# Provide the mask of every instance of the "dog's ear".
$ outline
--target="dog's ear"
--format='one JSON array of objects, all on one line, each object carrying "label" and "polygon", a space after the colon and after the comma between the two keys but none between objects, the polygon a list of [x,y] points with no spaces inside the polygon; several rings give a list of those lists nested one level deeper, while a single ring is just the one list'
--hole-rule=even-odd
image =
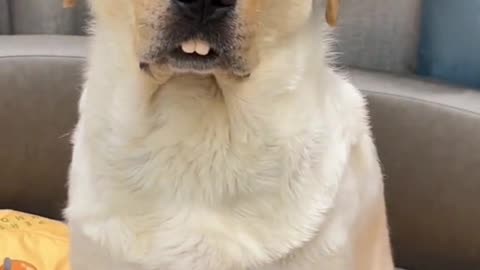
[{"label": "dog's ear", "polygon": [[75,6],[76,2],[76,0],[63,0],[63,7],[66,8],[71,8]]},{"label": "dog's ear", "polygon": [[340,5],[340,0],[327,0],[326,15],[326,19],[327,23],[331,26],[336,26],[338,17]]}]

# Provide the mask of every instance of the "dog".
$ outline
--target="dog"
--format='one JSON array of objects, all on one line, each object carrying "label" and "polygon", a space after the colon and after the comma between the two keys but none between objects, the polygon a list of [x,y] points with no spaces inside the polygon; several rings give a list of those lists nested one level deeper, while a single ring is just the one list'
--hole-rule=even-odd
[{"label": "dog", "polygon": [[[331,38],[324,14],[325,0],[90,0],[93,21],[85,83],[79,103],[80,117],[72,138],[74,146],[69,178],[69,201],[64,213],[71,233],[71,264],[73,270],[95,269],[110,270],[393,270],[386,214],[382,173],[371,133],[365,100],[344,74],[332,68],[329,46]],[[329,0],[328,22],[334,23],[337,0]]]}]

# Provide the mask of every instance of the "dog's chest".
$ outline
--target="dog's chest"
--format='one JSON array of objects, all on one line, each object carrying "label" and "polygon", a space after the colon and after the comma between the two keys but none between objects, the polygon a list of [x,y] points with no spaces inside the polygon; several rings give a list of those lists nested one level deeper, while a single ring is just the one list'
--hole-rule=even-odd
[{"label": "dog's chest", "polygon": [[[119,222],[119,226],[134,236],[130,250],[125,253],[130,261],[167,269],[191,269],[192,265],[197,265],[199,269],[225,269],[232,264],[251,261],[264,262],[272,260],[272,254],[281,255],[311,239],[322,219],[322,215],[329,204],[320,204],[316,197],[322,196],[322,187],[313,183],[312,154],[307,150],[295,152],[282,145],[266,145],[257,141],[251,144],[230,144],[220,139],[210,141],[206,138],[196,138],[180,143],[147,150],[142,147],[132,149],[131,153],[141,153],[140,157],[126,162],[118,160],[118,164],[125,164],[124,168],[116,171],[116,175],[124,175],[125,189],[117,199],[131,201],[127,208],[120,211],[127,217]],[[215,266],[208,264],[213,262],[220,264]]]},{"label": "dog's chest", "polygon": [[[119,256],[129,261],[158,266],[175,266],[171,269],[189,269],[196,263],[217,262],[227,264],[251,261],[264,262],[274,259],[311,239],[331,204],[335,193],[329,182],[320,183],[316,181],[322,162],[318,157],[322,155],[325,142],[318,139],[318,134],[306,132],[300,135],[291,137],[287,136],[274,126],[279,121],[269,121],[268,107],[255,113],[242,110],[232,111],[215,97],[205,98],[189,92],[184,92],[160,97],[157,106],[146,115],[128,118],[136,121],[121,124],[128,129],[117,128],[106,130],[97,144],[91,146],[97,165],[96,172],[101,172],[103,189],[108,199],[102,199],[102,204],[108,211],[109,221],[97,224],[112,250],[118,250],[117,235],[129,235],[127,251],[119,250]],[[203,269],[219,269],[206,265]],[[142,134],[131,130],[149,131]]]}]

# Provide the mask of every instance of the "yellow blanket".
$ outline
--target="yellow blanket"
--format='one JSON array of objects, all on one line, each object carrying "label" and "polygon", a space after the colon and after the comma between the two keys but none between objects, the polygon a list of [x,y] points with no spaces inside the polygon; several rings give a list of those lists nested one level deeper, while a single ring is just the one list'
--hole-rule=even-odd
[{"label": "yellow blanket", "polygon": [[68,231],[66,225],[60,222],[44,218],[37,216],[10,210],[0,210],[0,270],[68,270]]}]

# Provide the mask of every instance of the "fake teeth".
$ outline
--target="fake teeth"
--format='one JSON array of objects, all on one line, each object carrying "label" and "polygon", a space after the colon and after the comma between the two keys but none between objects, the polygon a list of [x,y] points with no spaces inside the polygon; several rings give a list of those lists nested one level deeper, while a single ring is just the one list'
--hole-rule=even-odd
[{"label": "fake teeth", "polygon": [[192,40],[184,42],[181,44],[181,48],[184,53],[191,54],[196,53],[199,55],[205,56],[209,54],[211,48],[209,44],[207,42],[199,40]]}]

